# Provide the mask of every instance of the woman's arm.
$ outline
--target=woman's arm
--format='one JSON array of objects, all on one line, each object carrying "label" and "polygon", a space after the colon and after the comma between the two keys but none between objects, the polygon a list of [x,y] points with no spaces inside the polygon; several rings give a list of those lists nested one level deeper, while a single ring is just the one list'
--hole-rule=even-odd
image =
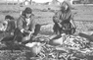
[{"label": "woman's arm", "polygon": [[56,12],[54,16],[53,17],[53,22],[57,23],[61,23],[62,21],[60,18],[60,12]]},{"label": "woman's arm", "polygon": [[17,22],[17,28],[23,33],[24,30],[23,25],[23,19],[24,18],[20,17]]},{"label": "woman's arm", "polygon": [[71,23],[73,28],[76,28],[76,25],[74,21],[74,15],[71,15],[70,23]]},{"label": "woman's arm", "polygon": [[72,25],[72,27],[76,28],[76,26],[74,20],[71,19],[70,22]]},{"label": "woman's arm", "polygon": [[36,21],[34,15],[32,15],[31,18],[30,29],[31,33],[32,33],[36,32],[34,31],[35,29]]},{"label": "woman's arm", "polygon": [[55,15],[53,17],[53,22],[58,24],[60,28],[61,27],[63,26],[61,24],[62,20],[60,18],[60,12],[59,12],[55,13]]}]

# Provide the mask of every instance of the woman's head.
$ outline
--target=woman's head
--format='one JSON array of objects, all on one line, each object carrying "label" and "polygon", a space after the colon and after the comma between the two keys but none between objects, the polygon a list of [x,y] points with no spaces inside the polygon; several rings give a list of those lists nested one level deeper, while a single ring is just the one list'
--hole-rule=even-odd
[{"label": "woman's head", "polygon": [[22,13],[22,15],[23,15],[27,18],[29,18],[30,17],[32,13],[32,9],[28,7],[26,8],[25,9]]},{"label": "woman's head", "polygon": [[69,2],[65,1],[61,4],[61,11],[63,12],[67,12],[71,10],[71,6]]},{"label": "woman's head", "polygon": [[5,18],[5,20],[9,21],[10,20],[14,20],[14,17],[10,16],[11,15],[6,15]]}]

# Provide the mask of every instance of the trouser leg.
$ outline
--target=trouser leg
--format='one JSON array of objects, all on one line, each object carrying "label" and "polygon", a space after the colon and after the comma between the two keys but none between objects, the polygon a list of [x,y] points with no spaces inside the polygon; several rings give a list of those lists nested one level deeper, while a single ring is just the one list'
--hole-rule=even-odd
[{"label": "trouser leg", "polygon": [[14,36],[14,41],[16,41],[21,42],[22,40],[23,35],[22,34],[18,28],[16,28],[14,34],[15,38]]},{"label": "trouser leg", "polygon": [[62,30],[58,25],[59,24],[55,24],[53,28],[55,34],[56,33],[58,35],[62,34],[61,33],[61,29]]},{"label": "trouser leg", "polygon": [[35,27],[35,31],[34,29],[35,33],[34,31],[33,35],[37,35],[40,31],[40,27],[41,27],[38,23]]}]

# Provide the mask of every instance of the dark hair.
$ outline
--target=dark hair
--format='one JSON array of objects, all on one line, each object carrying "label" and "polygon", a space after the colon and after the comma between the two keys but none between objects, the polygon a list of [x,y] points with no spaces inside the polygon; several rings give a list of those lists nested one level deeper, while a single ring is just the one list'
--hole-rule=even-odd
[{"label": "dark hair", "polygon": [[32,13],[32,9],[30,7],[26,7],[24,11],[22,13],[23,16],[26,16],[26,14],[31,14]]},{"label": "dark hair", "polygon": [[11,15],[6,15],[5,18],[6,19],[14,20],[14,17],[10,16]]}]

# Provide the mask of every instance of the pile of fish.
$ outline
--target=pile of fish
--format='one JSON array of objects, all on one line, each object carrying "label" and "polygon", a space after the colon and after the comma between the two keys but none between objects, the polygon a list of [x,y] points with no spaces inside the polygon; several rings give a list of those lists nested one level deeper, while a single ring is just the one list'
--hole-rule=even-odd
[{"label": "pile of fish", "polygon": [[91,42],[86,38],[78,36],[74,36],[70,35],[72,36],[67,36],[65,41],[64,41],[62,45],[54,46],[47,44],[46,43],[43,47],[43,50],[40,52],[39,57],[43,58],[42,59],[42,60],[46,60],[44,59],[49,60],[54,60],[52,59],[57,60],[92,60],[93,54],[93,42]]}]

